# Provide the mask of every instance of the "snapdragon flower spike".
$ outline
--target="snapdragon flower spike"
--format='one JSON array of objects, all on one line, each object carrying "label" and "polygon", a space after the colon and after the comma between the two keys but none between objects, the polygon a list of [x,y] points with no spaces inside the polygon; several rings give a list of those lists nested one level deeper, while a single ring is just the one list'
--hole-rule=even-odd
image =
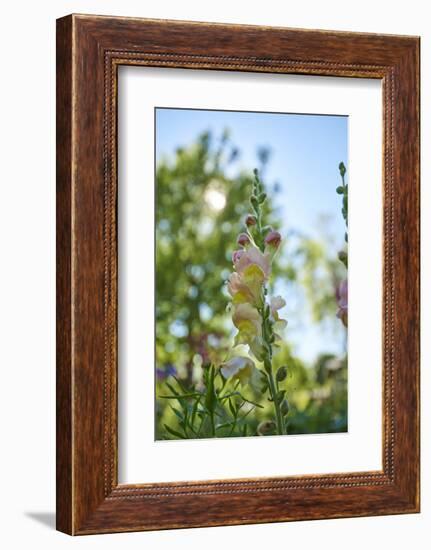
[{"label": "snapdragon flower spike", "polygon": [[[265,364],[265,369],[271,364],[273,351],[272,347],[280,338],[278,333],[286,326],[287,322],[279,317],[278,311],[285,306],[285,301],[279,296],[274,297],[268,305],[266,300],[267,286],[271,273],[272,262],[281,242],[281,234],[268,226],[264,226],[262,218],[262,206],[266,198],[263,187],[255,171],[255,179],[251,201],[255,214],[249,214],[244,221],[248,231],[239,235],[237,242],[241,248],[233,252],[232,259],[234,271],[230,276],[228,282],[228,291],[232,299],[232,321],[238,332],[235,337],[234,346],[247,345],[251,358],[235,357],[221,365],[221,373],[227,378],[238,377],[244,371],[242,379],[246,379],[245,373],[255,370],[253,359]],[[284,433],[279,412],[277,412],[277,433]],[[274,385],[271,391],[272,401],[277,405],[274,400],[276,389]]]}]

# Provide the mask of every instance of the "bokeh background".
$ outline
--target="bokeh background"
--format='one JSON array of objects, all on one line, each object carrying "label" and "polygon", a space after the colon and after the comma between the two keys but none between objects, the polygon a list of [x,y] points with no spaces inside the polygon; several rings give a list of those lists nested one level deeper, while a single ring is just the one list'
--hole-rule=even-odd
[{"label": "bokeh background", "polygon": [[[288,434],[343,432],[347,430],[347,331],[337,317],[336,287],[348,274],[337,253],[345,248],[345,224],[341,212],[341,197],[335,192],[340,180],[338,165],[342,160],[347,166],[348,144],[348,118],[344,116],[241,112],[156,108],[156,438],[166,439],[165,423],[175,426],[176,419],[167,401],[157,397],[165,392],[165,384],[175,375],[186,388],[202,382],[202,365],[209,363],[221,364],[231,346],[235,331],[226,309],[229,299],[225,283],[232,269],[231,257],[249,207],[248,201],[254,168],[258,168],[267,190],[267,219],[283,236],[282,248],[274,265],[270,291],[283,296],[287,303],[280,313],[288,322],[281,348],[275,359],[275,366],[287,365],[289,370],[288,395],[290,406]],[[250,417],[250,434],[256,434],[256,423],[271,417],[271,407],[265,407]]]}]

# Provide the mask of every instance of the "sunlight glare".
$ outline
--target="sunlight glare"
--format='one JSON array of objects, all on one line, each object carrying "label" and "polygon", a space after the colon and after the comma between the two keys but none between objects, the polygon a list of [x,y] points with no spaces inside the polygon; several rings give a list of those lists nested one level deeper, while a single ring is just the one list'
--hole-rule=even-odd
[{"label": "sunlight glare", "polygon": [[212,210],[217,211],[221,211],[225,207],[226,203],[226,198],[223,192],[217,189],[213,188],[209,188],[205,193],[205,200],[207,204]]}]

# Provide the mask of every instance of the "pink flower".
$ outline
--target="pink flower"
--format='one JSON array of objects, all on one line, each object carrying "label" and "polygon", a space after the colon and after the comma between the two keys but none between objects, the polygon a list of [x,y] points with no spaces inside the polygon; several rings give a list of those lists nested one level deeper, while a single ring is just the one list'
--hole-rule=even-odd
[{"label": "pink flower", "polygon": [[248,303],[257,306],[262,305],[263,296],[262,292],[265,282],[269,278],[270,270],[270,259],[268,255],[264,254],[254,245],[250,245],[247,249],[243,249],[235,251],[232,258],[235,270],[230,276],[228,282],[228,290],[232,298],[233,305]]},{"label": "pink flower", "polygon": [[242,279],[238,273],[234,272],[229,276],[228,285],[228,291],[232,297],[234,305],[242,303],[251,303],[255,301],[255,297],[250,288],[244,283]]},{"label": "pink flower", "polygon": [[344,326],[348,327],[348,284],[347,280],[343,280],[338,286],[336,290],[336,297],[339,308],[337,312],[337,317],[343,322]]},{"label": "pink flower", "polygon": [[237,272],[241,275],[249,265],[253,264],[257,265],[261,269],[264,274],[265,280],[269,277],[270,271],[270,258],[266,255],[261,252],[256,246],[252,245],[241,256],[238,261],[235,265]]}]

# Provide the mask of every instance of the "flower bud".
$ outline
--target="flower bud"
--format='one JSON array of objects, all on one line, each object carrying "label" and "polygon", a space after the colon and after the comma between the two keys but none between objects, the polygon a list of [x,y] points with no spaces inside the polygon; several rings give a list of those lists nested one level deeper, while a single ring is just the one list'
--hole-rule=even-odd
[{"label": "flower bud", "polygon": [[289,405],[287,399],[283,399],[280,406],[280,410],[283,416],[285,416],[288,414],[289,410]]},{"label": "flower bud", "polygon": [[338,253],[338,257],[341,262],[347,267],[348,257],[347,253],[345,251],[341,251]]},{"label": "flower bud", "polygon": [[238,237],[237,242],[239,245],[245,247],[250,244],[250,240],[249,236],[245,233],[241,233]]},{"label": "flower bud", "polygon": [[265,238],[265,243],[266,245],[271,247],[275,250],[277,250],[280,244],[281,240],[281,236],[279,232],[277,231],[272,231],[268,233],[268,234]]},{"label": "flower bud", "polygon": [[344,176],[346,172],[346,168],[343,162],[340,162],[339,166],[339,170],[340,174],[342,177]]},{"label": "flower bud", "polygon": [[248,227],[256,225],[257,221],[256,217],[254,215],[250,214],[248,214],[245,221],[246,226]]},{"label": "flower bud", "polygon": [[275,430],[275,423],[272,421],[263,421],[258,425],[257,430],[257,434],[261,436],[267,435],[271,433]]},{"label": "flower bud", "polygon": [[288,370],[286,366],[281,366],[277,371],[276,376],[276,380],[279,382],[281,382],[285,380],[287,375],[287,370]]}]

